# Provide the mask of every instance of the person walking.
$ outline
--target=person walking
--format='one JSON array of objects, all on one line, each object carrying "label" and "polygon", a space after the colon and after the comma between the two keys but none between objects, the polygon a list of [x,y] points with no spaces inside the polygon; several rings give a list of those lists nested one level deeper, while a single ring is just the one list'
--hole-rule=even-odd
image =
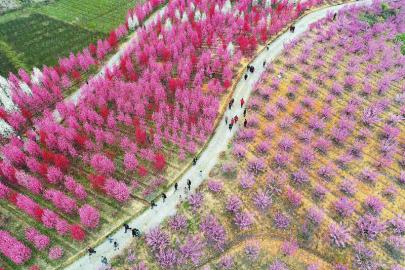
[{"label": "person walking", "polygon": [[203,175],[202,170],[199,171],[199,175],[202,179]]},{"label": "person walking", "polygon": [[335,21],[337,16],[337,13],[334,13],[333,17],[333,21]]},{"label": "person walking", "polygon": [[228,107],[228,108],[230,111],[232,106],[231,102],[229,102]]},{"label": "person walking", "polygon": [[246,73],[244,76],[244,80],[247,80],[248,76]]},{"label": "person walking", "polygon": [[247,119],[245,119],[244,122],[244,126],[246,129],[247,125]]},{"label": "person walking", "polygon": [[114,241],[113,245],[114,247],[114,251],[118,250],[119,249],[119,245],[118,242]]},{"label": "person walking", "polygon": [[294,33],[295,29],[295,27],[296,26],[292,25],[290,27],[290,32],[293,33]]},{"label": "person walking", "polygon": [[164,203],[167,197],[165,193],[162,193],[162,198]]},{"label": "person walking", "polygon": [[174,185],[175,193],[178,189],[178,184],[177,181]]},{"label": "person walking", "polygon": [[235,115],[234,118],[235,125],[237,123],[239,119],[237,115]]},{"label": "person walking", "polygon": [[197,157],[194,157],[193,160],[192,164],[193,162],[193,165],[196,165],[197,161]]},{"label": "person walking", "polygon": [[95,249],[91,247],[90,248],[89,246],[88,251],[90,257],[91,255],[96,253]]},{"label": "person walking", "polygon": [[131,229],[128,224],[124,223],[123,226],[124,226],[125,232],[123,233],[127,233],[128,230],[132,230]]},{"label": "person walking", "polygon": [[228,123],[228,116],[225,115],[225,122],[227,126]]},{"label": "person walking", "polygon": [[267,66],[266,65],[266,61],[263,61],[263,67]]},{"label": "person walking", "polygon": [[246,117],[247,109],[245,108],[243,112],[243,116]]},{"label": "person walking", "polygon": [[190,191],[191,189],[191,181],[189,178],[187,181],[188,190]]},{"label": "person walking", "polygon": [[108,263],[108,261],[106,257],[104,256],[102,256],[101,263],[105,265],[109,264]]},{"label": "person walking", "polygon": [[189,189],[186,185],[184,188],[185,199],[186,198],[187,199],[189,191]]},{"label": "person walking", "polygon": [[245,102],[243,98],[241,98],[240,102],[241,108],[242,108]]},{"label": "person walking", "polygon": [[233,97],[231,100],[231,107],[232,107],[235,101],[235,99]]},{"label": "person walking", "polygon": [[233,125],[231,122],[229,125],[229,129],[231,132]]},{"label": "person walking", "polygon": [[255,70],[254,66],[251,66],[250,68],[250,72],[253,74]]},{"label": "person walking", "polygon": [[151,209],[152,209],[157,206],[154,200],[152,200],[151,203]]}]

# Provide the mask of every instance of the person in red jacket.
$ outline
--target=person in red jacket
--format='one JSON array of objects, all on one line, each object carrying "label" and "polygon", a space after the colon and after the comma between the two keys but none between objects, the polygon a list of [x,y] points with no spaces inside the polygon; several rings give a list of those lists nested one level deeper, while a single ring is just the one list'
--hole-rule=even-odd
[{"label": "person in red jacket", "polygon": [[240,100],[241,108],[242,108],[245,102],[243,98]]}]

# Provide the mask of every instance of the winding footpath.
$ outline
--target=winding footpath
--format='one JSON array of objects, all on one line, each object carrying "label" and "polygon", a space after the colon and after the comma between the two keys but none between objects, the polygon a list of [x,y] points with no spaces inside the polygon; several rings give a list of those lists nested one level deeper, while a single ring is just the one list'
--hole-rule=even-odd
[{"label": "winding footpath", "polygon": [[[239,105],[240,99],[248,100],[253,90],[254,84],[258,81],[265,70],[263,66],[263,62],[270,63],[282,52],[285,43],[289,42],[296,38],[308,29],[309,25],[323,18],[330,12],[336,12],[341,9],[353,5],[370,5],[373,0],[364,0],[353,3],[346,3],[321,9],[308,14],[295,23],[295,33],[286,32],[273,41],[268,47],[258,54],[250,64],[255,67],[255,71],[252,75],[249,71],[247,80],[242,79],[238,82],[233,96],[235,103],[232,110],[227,112],[222,116],[222,120],[213,135],[206,148],[201,154],[196,166],[191,166],[178,182],[179,188],[176,193],[172,188],[166,193],[168,197],[164,203],[160,200],[156,202],[158,206],[151,210],[150,208],[127,224],[132,228],[138,228],[144,233],[157,226],[168,217],[176,213],[176,207],[182,200],[180,194],[184,197],[183,191],[186,186],[188,178],[192,181],[191,190],[193,191],[207,178],[210,171],[217,163],[219,154],[226,149],[232,138],[242,123],[240,120],[230,133],[225,121],[226,114],[230,118],[236,115],[242,116],[243,110]],[[121,250],[129,246],[133,239],[130,232],[125,235],[123,227],[110,237],[119,243],[119,250],[114,251],[113,244],[107,239],[95,248],[96,254],[83,256],[65,269],[72,270],[77,270],[81,269],[92,270],[101,269],[102,265],[101,260],[103,256],[109,261],[115,256],[119,254]]]}]

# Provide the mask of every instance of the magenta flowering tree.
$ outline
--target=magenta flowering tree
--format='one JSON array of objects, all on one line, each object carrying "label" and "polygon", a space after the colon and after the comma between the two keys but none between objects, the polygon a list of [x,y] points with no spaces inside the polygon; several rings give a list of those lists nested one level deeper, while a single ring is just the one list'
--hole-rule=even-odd
[{"label": "magenta flowering tree", "polygon": [[98,210],[91,206],[87,204],[85,204],[78,210],[81,222],[81,224],[88,228],[92,228],[93,229],[97,227],[99,223],[100,215]]},{"label": "magenta flowering tree", "polygon": [[96,154],[92,156],[90,164],[92,164],[91,165],[97,173],[104,175],[108,175],[112,174],[115,170],[115,166],[113,162],[103,154]]},{"label": "magenta flowering tree", "polygon": [[110,196],[116,200],[121,203],[126,202],[129,198],[130,193],[128,187],[122,182],[120,182],[112,178],[108,178],[105,183],[104,189],[105,189],[106,194]]},{"label": "magenta flowering tree", "polygon": [[137,168],[138,164],[138,162],[134,154],[130,153],[126,153],[124,157],[124,163],[125,169],[129,171],[133,171]]},{"label": "magenta flowering tree", "polygon": [[20,265],[24,263],[30,259],[31,257],[31,250],[22,243],[16,239],[12,236],[7,231],[1,230],[0,233],[0,252],[14,263],[18,265]]},{"label": "magenta flowering tree", "polygon": [[44,198],[52,202],[53,205],[64,212],[68,214],[70,214],[74,213],[77,209],[77,204],[75,200],[65,195],[64,193],[54,189],[47,189],[44,194]]},{"label": "magenta flowering tree", "polygon": [[52,246],[54,247],[50,248],[48,255],[48,258],[52,260],[58,260],[63,257],[64,252],[62,247],[58,246]]},{"label": "magenta flowering tree", "polygon": [[50,244],[50,240],[48,236],[41,234],[39,231],[32,227],[25,229],[25,238],[35,246],[38,250],[42,250],[46,249],[49,245]]}]

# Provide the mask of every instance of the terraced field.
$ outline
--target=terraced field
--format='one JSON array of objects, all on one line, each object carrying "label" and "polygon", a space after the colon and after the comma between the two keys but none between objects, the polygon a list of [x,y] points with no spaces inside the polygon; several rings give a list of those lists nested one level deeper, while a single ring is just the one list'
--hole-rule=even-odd
[{"label": "terraced field", "polygon": [[[101,1],[97,0],[62,0],[44,4],[46,3],[32,5],[19,10],[9,12],[0,17],[0,42],[4,42],[12,51],[11,55],[7,55],[8,61],[13,65],[6,65],[4,60],[0,64],[0,75],[7,76],[9,72],[19,68],[25,68],[29,71],[34,67],[51,66],[56,64],[59,57],[66,57],[71,52],[76,53],[99,39],[107,37],[111,30],[115,29],[119,25],[125,22],[125,18],[127,11],[135,5],[134,1],[123,0],[111,1],[105,0]],[[0,51],[4,55],[3,46],[0,46]]]}]

